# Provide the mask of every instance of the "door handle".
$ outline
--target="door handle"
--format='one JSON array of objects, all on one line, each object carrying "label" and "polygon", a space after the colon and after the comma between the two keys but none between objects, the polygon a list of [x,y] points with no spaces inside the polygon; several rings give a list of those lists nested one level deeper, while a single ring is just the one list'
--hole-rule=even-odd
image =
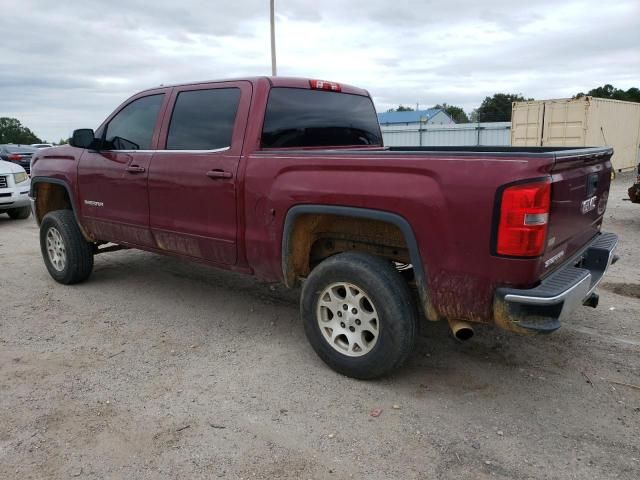
[{"label": "door handle", "polygon": [[145,168],[137,165],[131,165],[126,168],[126,171],[130,173],[141,173],[145,172]]},{"label": "door handle", "polygon": [[213,179],[231,179],[233,176],[231,172],[220,170],[212,170],[207,172],[207,176]]}]

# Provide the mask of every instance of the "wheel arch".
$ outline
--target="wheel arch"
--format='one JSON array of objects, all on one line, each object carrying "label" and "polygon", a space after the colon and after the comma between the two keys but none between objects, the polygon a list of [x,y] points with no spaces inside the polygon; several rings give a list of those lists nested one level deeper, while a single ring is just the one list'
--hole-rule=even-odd
[{"label": "wheel arch", "polygon": [[72,190],[67,182],[62,179],[51,177],[34,177],[31,179],[30,196],[33,202],[33,211],[36,221],[39,226],[46,214],[52,211],[68,209],[72,211],[77,224],[84,237],[89,241],[93,241],[93,239],[83,227],[79,220],[75,198]]},{"label": "wheel arch", "polygon": [[438,317],[429,299],[425,267],[422,261],[417,241],[413,230],[409,222],[403,217],[397,214],[380,210],[355,207],[306,204],[291,207],[286,214],[283,231],[281,250],[282,271],[285,285],[291,287],[297,285],[299,268],[296,264],[296,256],[308,259],[311,252],[311,241],[307,241],[300,251],[295,251],[294,238],[298,220],[305,216],[328,216],[341,217],[349,219],[368,220],[391,225],[399,230],[404,240],[411,264],[412,264],[420,302],[428,318],[436,319]]}]

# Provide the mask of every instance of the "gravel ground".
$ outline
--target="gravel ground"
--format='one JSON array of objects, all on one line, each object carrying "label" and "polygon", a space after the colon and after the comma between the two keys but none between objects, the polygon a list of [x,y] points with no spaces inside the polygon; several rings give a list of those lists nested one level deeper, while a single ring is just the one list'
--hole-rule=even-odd
[{"label": "gravel ground", "polygon": [[[246,277],[143,252],[125,251],[97,256],[94,274],[88,282],[71,288],[56,284],[48,275],[40,257],[37,228],[33,219],[17,222],[0,215],[0,419],[0,478],[254,478],[481,479],[485,478],[640,479],[640,388],[622,384],[640,385],[640,206],[623,201],[632,177],[625,175],[614,182],[604,229],[620,234],[619,261],[611,270],[602,289],[599,309],[579,309],[556,334],[544,337],[523,337],[486,327],[477,329],[475,339],[462,344],[452,340],[444,323],[426,323],[408,365],[389,379],[365,382],[345,378],[328,369],[308,346],[298,316],[297,292]],[[379,418],[369,415],[375,407],[383,410]]]}]

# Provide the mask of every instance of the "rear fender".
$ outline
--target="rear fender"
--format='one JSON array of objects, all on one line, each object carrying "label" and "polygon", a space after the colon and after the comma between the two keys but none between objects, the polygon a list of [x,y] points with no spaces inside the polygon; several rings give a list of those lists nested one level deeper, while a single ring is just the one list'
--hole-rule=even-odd
[{"label": "rear fender", "polygon": [[429,299],[427,288],[426,275],[424,267],[413,230],[407,220],[399,215],[393,213],[363,208],[325,205],[299,205],[291,208],[287,213],[285,220],[282,241],[282,268],[285,286],[292,287],[297,284],[296,271],[294,263],[294,254],[295,246],[293,240],[294,228],[296,219],[302,215],[330,215],[351,218],[368,219],[387,223],[393,225],[399,229],[403,236],[413,268],[420,301],[427,318],[435,320],[439,318]]}]

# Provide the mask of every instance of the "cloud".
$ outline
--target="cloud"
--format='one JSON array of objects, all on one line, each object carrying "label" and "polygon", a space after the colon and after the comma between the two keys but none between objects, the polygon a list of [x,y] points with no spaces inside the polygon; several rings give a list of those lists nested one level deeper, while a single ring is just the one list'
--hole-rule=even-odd
[{"label": "cloud", "polygon": [[[640,10],[638,0],[622,0],[605,6],[596,0],[519,2],[511,0],[459,1],[415,0],[403,1],[363,0],[310,2],[306,0],[276,0],[279,74],[314,77],[354,84],[370,90],[379,111],[401,103],[427,106],[444,102],[473,109],[487,96],[501,90],[541,98],[568,96],[609,82],[622,89],[638,85],[640,66],[640,32],[637,27]],[[9,20],[2,27],[2,66],[0,70],[0,116],[15,116],[40,136],[53,141],[67,136],[74,127],[95,127],[120,103],[136,91],[158,85],[209,79],[270,74],[268,0],[233,2],[197,0],[172,1],[114,0],[107,2],[24,0],[4,0],[3,17]]]}]

